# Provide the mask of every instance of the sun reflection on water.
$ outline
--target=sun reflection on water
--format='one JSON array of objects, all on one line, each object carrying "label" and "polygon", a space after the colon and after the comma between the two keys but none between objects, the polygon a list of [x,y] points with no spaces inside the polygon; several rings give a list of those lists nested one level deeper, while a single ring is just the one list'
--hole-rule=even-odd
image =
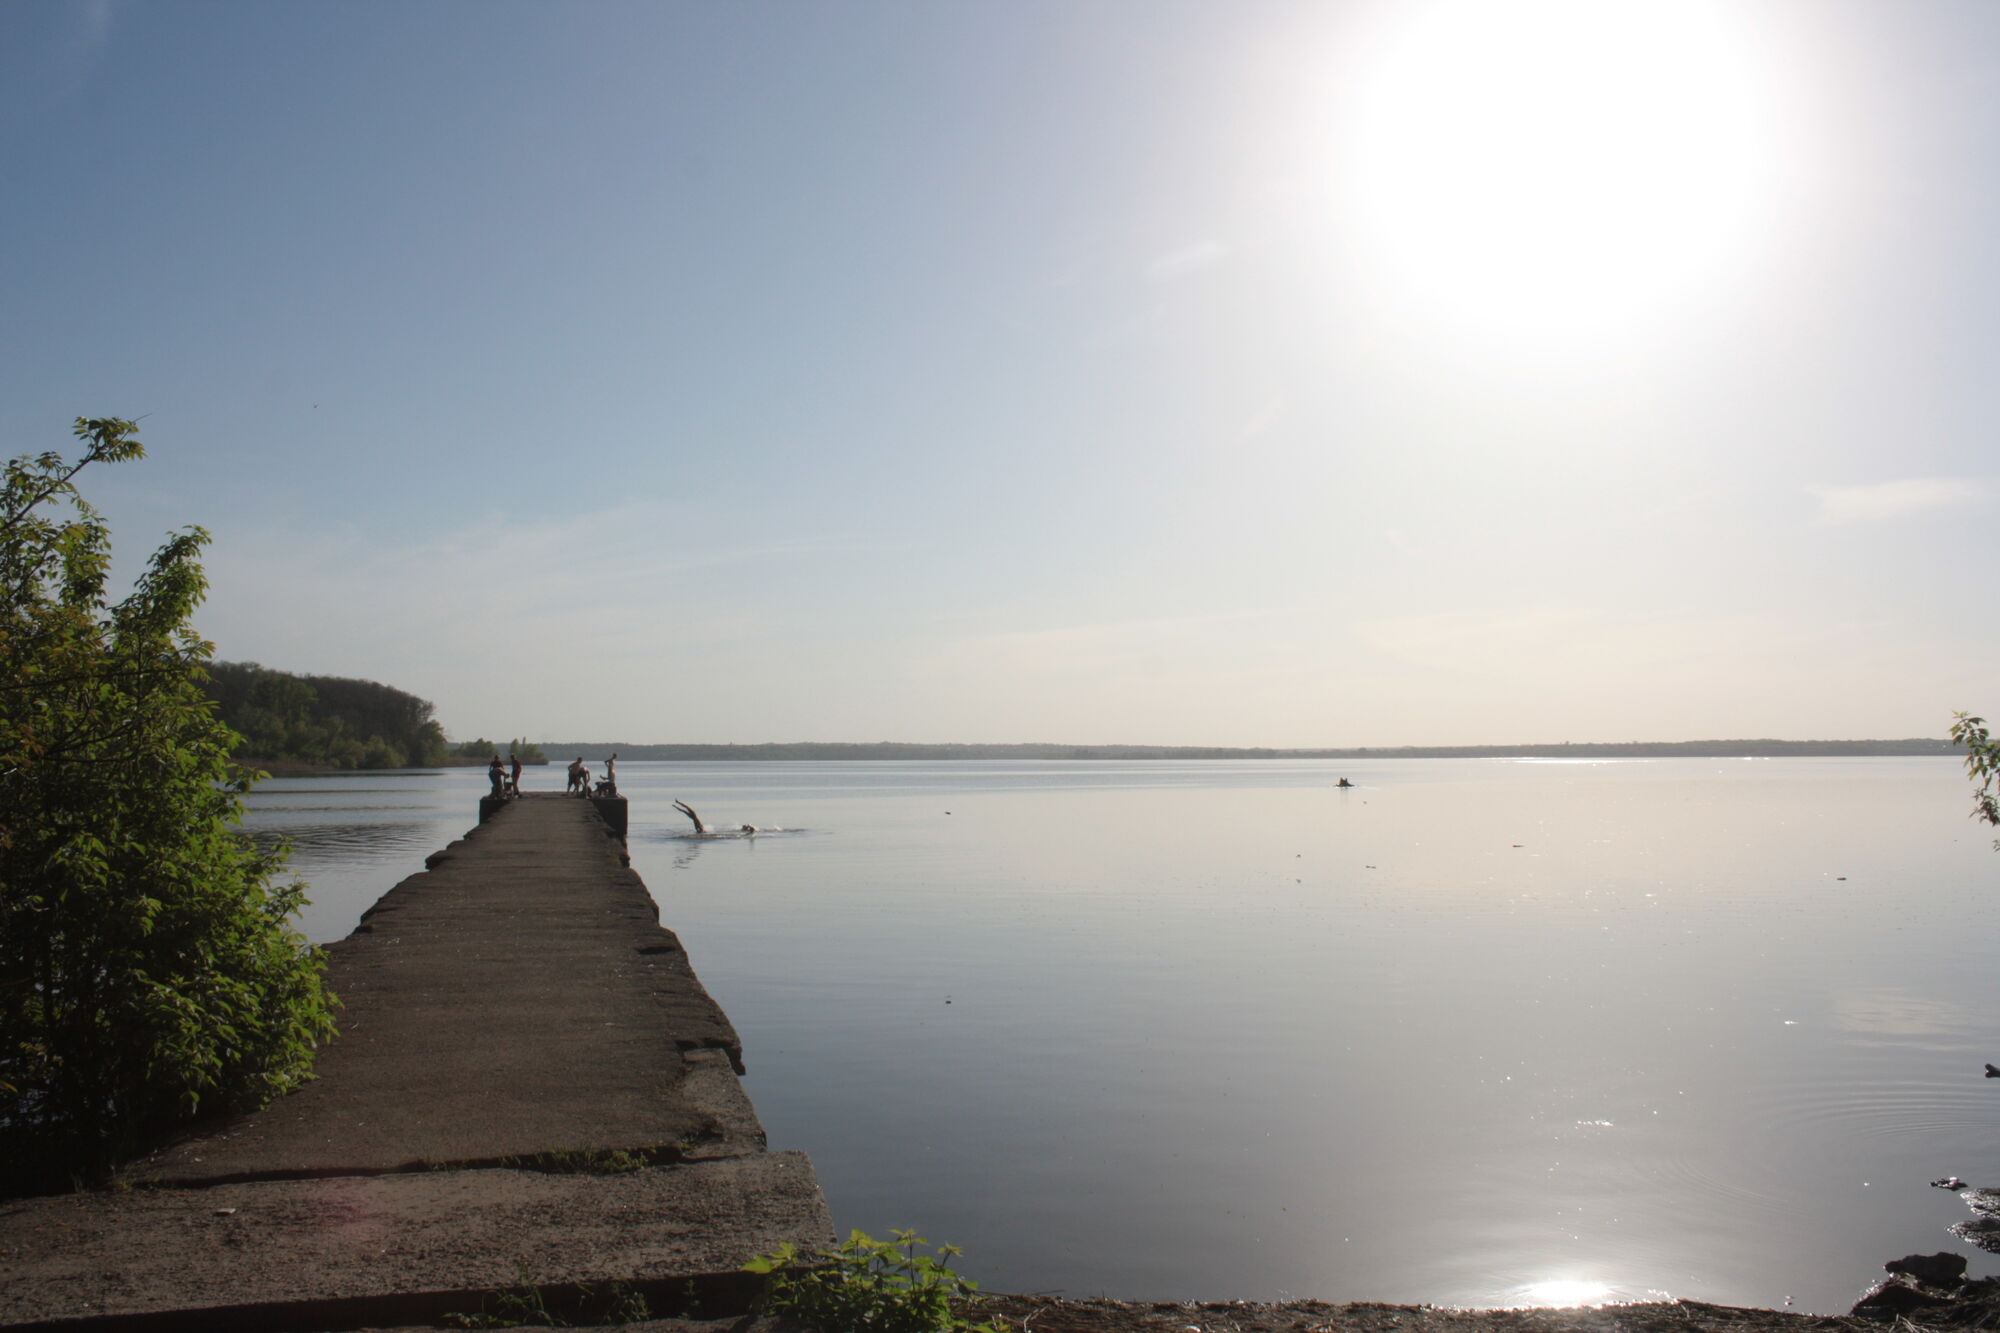
[{"label": "sun reflection on water", "polygon": [[1585,1279],[1558,1278],[1546,1280],[1519,1287],[1513,1293],[1513,1304],[1523,1306],[1564,1308],[1600,1304],[1611,1298],[1612,1290],[1607,1284]]}]

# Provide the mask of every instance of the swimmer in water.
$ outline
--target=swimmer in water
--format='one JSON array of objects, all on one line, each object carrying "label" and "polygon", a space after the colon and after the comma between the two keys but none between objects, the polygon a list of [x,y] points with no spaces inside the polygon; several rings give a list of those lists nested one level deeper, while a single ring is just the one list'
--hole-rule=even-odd
[{"label": "swimmer in water", "polygon": [[673,807],[691,820],[694,825],[697,836],[706,836],[708,831],[693,808],[679,800],[673,801]]},{"label": "swimmer in water", "polygon": [[756,826],[748,824],[739,825],[739,832],[746,835],[751,835],[755,834],[759,831]]}]

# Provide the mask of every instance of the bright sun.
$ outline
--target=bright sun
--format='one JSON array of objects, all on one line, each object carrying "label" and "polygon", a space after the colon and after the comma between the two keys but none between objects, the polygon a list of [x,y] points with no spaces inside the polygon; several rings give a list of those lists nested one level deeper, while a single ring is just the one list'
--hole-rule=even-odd
[{"label": "bright sun", "polygon": [[1717,0],[1437,0],[1397,8],[1354,92],[1350,162],[1366,250],[1381,275],[1428,311],[1477,331],[1508,336],[1591,332],[1655,315],[1719,282],[1756,237],[1772,162],[1768,98],[1744,35]]}]

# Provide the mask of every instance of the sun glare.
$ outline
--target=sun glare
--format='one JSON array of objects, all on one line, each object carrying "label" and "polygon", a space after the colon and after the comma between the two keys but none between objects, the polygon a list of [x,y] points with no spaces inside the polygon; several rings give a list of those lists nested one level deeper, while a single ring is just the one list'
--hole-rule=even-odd
[{"label": "sun glare", "polygon": [[1593,330],[1657,314],[1727,276],[1728,267],[1752,243],[1769,170],[1769,116],[1750,45],[1729,12],[1708,0],[1436,0],[1399,9],[1360,77],[1351,128],[1352,182],[1372,265],[1429,314],[1502,335]]},{"label": "sun glare", "polygon": [[1610,1297],[1612,1291],[1607,1285],[1595,1281],[1572,1279],[1552,1279],[1523,1286],[1517,1291],[1518,1306],[1568,1308],[1603,1303]]}]

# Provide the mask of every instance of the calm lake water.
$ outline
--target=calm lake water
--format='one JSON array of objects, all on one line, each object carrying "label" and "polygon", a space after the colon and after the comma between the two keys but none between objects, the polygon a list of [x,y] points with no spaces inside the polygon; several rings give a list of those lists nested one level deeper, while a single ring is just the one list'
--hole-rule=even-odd
[{"label": "calm lake water", "polygon": [[[1843,1312],[1887,1259],[1915,1251],[1968,1250],[1975,1273],[2000,1270],[1944,1230],[1968,1213],[1936,1176],[2000,1186],[2000,1083],[1980,1074],[2000,1053],[2000,863],[1952,759],[620,764],[634,863],[744,1039],[751,1094],[775,1146],[809,1151],[840,1228],[907,1228],[966,1247],[968,1271],[994,1289],[1166,1299],[1314,1298],[1478,1305],[1673,1297]],[[271,780],[253,798],[253,827],[290,837],[315,901],[302,922],[316,940],[340,938],[373,900],[475,820],[483,770]],[[678,796],[714,825],[780,828],[748,840],[693,841],[669,803]],[[526,770],[528,788],[560,788],[561,765]]]}]

